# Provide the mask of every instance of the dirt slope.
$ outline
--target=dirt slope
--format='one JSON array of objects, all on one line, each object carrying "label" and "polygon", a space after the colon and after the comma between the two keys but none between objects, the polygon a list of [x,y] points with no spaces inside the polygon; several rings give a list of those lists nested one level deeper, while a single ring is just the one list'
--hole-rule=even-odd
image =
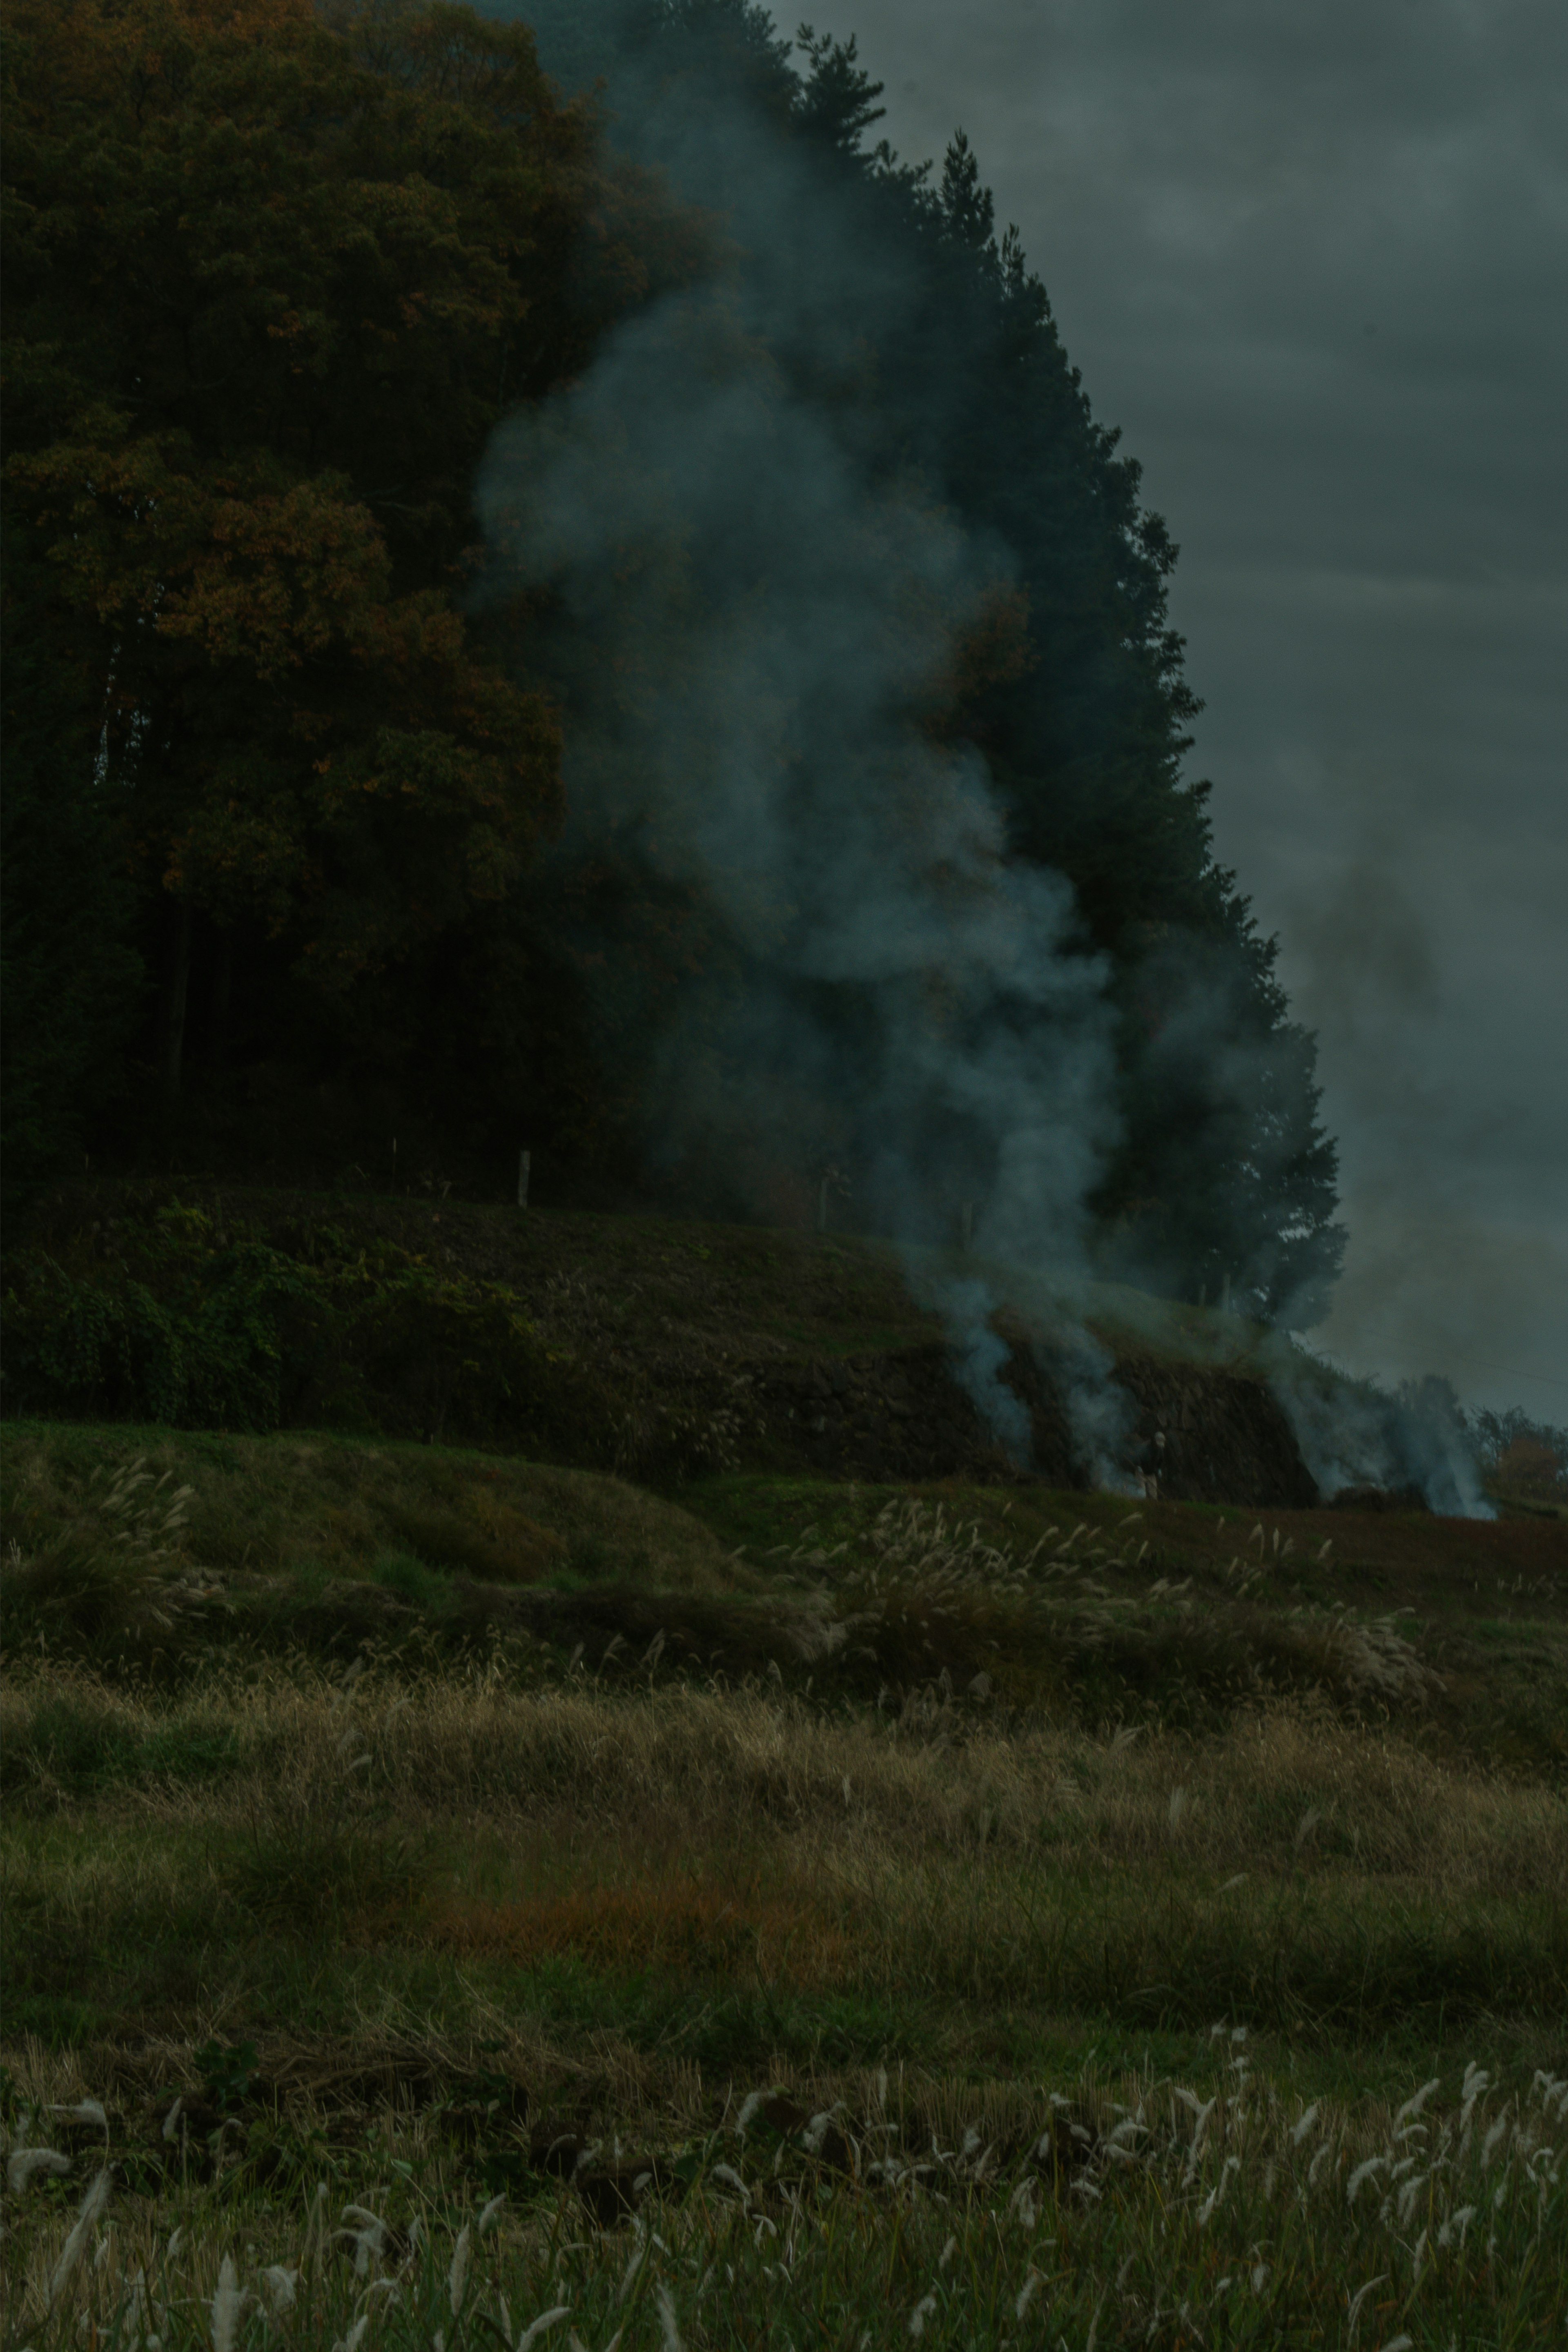
[{"label": "dirt slope", "polygon": [[[877,1241],[629,1215],[516,1211],[430,1199],[331,1196],[190,1182],[72,1186],[51,1200],[30,1242],[83,1283],[160,1283],[156,1236],[180,1229],[180,1282],[186,1282],[194,1246],[216,1267],[237,1235],[260,1240],[306,1267],[365,1265],[367,1283],[413,1274],[431,1288],[355,1343],[359,1357],[285,1385],[284,1421],[505,1446],[660,1484],[742,1465],[871,1481],[943,1478],[1087,1487],[1092,1472],[1068,1409],[1073,1375],[1045,1319],[1010,1313],[995,1326],[1011,1350],[1002,1376],[1027,1408],[1034,1437],[1027,1471],[1009,1461],[953,1374],[939,1322],[913,1301],[900,1255]],[[1254,1354],[1262,1335],[1238,1319],[1107,1290],[1100,1327],[1124,1400],[1133,1460],[1172,1497],[1280,1508],[1310,1507],[1319,1497]],[[442,1305],[441,1284],[501,1300],[526,1318],[532,1345],[501,1368],[466,1355],[462,1316]],[[972,1259],[923,1270],[973,1273]]]}]

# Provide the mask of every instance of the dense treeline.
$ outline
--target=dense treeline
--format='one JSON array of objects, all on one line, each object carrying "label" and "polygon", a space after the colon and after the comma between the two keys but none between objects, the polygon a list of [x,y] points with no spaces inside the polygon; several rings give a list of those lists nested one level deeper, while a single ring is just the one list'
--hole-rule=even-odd
[{"label": "dense treeline", "polygon": [[[291,0],[56,6],[11,11],[7,113],[7,509],[18,559],[7,590],[7,624],[28,651],[7,684],[40,835],[90,822],[133,883],[138,948],[159,1005],[152,1085],[171,1098],[222,1065],[233,1037],[247,1055],[398,1068],[409,1022],[457,939],[504,899],[559,806],[559,719],[546,696],[510,677],[462,615],[472,471],[496,417],[583,362],[604,322],[690,262],[691,236],[652,195],[601,173],[589,114],[556,102],[526,37],[451,12],[411,16],[384,37],[333,29]],[[80,1103],[80,1080],[55,1064],[48,1030],[12,1020],[20,1099],[36,1101],[29,1158]],[[42,956],[75,915],[69,860],[39,873],[18,854],[8,884],[23,909],[54,888],[17,946]],[[123,971],[102,961],[102,992],[126,1010]],[[49,992],[26,975],[23,1003]]]},{"label": "dense treeline", "polygon": [[[793,49],[745,0],[538,1],[484,16],[446,5],[310,6],[307,0],[16,0],[7,45],[6,1028],[8,1181],[32,1181],[76,1148],[139,1151],[388,1173],[388,1139],[461,1176],[526,1141],[579,1192],[668,1181],[737,1211],[805,1202],[831,1156],[853,1171],[865,1142],[845,1104],[803,1102],[746,1159],[690,1138],[673,1154],[660,1041],[694,1039],[709,1100],[739,1099],[745,1025],[713,1012],[758,997],[769,918],[748,929],[698,875],[649,848],[658,824],[629,789],[689,657],[697,606],[733,596],[735,572],[703,583],[699,549],[636,641],[604,615],[626,586],[611,562],[595,607],[498,561],[476,515],[476,482],[504,419],[551,413],[630,324],[710,289],[771,401],[808,412],[859,480],[925,504],[988,555],[991,583],[910,626],[941,654],[907,692],[909,724],[946,755],[982,756],[1005,816],[1006,859],[1068,878],[1075,909],[1067,956],[1108,961],[1118,1093],[1091,1202],[1101,1262],[1184,1290],[1233,1279],[1260,1309],[1310,1320],[1338,1266],[1334,1150],[1318,1125],[1312,1040],[1293,1024],[1245,900],[1213,858],[1205,793],[1183,773],[1194,709],[1164,602],[1174,551],[1115,435],[1097,424],[1014,232],[998,238],[974,154],[958,136],[937,179],[870,143],[878,92],[848,45],[804,32]],[[863,985],[799,982],[840,1096],[874,1052],[875,1018]],[[607,801],[592,762],[623,772]]]}]

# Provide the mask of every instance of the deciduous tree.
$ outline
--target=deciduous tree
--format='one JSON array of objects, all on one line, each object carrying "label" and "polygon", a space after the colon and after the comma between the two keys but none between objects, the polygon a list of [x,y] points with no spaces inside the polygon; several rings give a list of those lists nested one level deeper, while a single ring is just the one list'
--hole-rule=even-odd
[{"label": "deciduous tree", "polygon": [[634,174],[602,170],[589,107],[558,102],[526,34],[447,5],[317,12],[301,0],[22,0],[11,12],[7,61],[7,498],[19,536],[47,568],[91,676],[98,773],[125,826],[143,895],[168,900],[164,1077],[178,1087],[192,915],[222,936],[284,942],[293,975],[331,1003],[502,898],[560,809],[558,721],[547,694],[506,672],[464,614],[472,467],[500,409],[579,365],[605,320],[687,259],[686,233]]}]

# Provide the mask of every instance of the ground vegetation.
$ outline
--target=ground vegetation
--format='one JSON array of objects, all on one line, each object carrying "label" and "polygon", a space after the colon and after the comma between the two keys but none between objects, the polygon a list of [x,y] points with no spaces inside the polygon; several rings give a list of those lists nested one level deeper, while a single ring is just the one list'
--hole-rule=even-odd
[{"label": "ground vegetation", "polygon": [[1032,2309],[1100,2340],[1343,2343],[1426,2326],[1495,2345],[1551,2341],[1563,2236],[1560,2164],[1567,1980],[1562,1538],[1538,1518],[1444,1525],[1382,1512],[1247,1528],[1201,1507],[719,1478],[663,1500],[608,1476],[419,1445],[144,1434],[68,1425],[12,1431],[5,1499],[6,2323],[17,2341],[220,2341],[491,2342],[550,2315],[585,2342],[845,2341],[1014,2342]]}]

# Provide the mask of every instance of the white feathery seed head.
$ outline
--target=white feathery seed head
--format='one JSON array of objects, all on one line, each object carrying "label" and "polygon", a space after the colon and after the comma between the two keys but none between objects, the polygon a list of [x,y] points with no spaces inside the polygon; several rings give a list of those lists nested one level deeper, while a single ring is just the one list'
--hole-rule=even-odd
[{"label": "white feathery seed head", "polygon": [[1397,2135],[1401,2126],[1419,2114],[1430,2097],[1440,2086],[1440,2078],[1432,2078],[1398,2109],[1394,2118],[1393,2132]]},{"label": "white feathery seed head", "polygon": [[89,2233],[109,2203],[110,2175],[107,2167],[97,2174],[85,2193],[75,2222],[66,2240],[50,2283],[47,2301],[51,2310],[74,2274]]},{"label": "white feathery seed head", "polygon": [[517,2342],[516,2352],[528,2352],[537,2340],[569,2315],[571,2307],[565,2305],[557,2306],[540,2315],[521,2332]]},{"label": "white feathery seed head", "polygon": [[99,2101],[85,2097],[73,2105],[53,2105],[47,2110],[50,2115],[95,2126],[101,2129],[107,2129],[107,2116],[104,2108]]},{"label": "white feathery seed head", "polygon": [[1475,2205],[1464,2205],[1447,2216],[1438,2231],[1437,2243],[1440,2248],[1446,2249],[1454,2242],[1457,2235],[1458,2243],[1462,2246],[1468,2224],[1474,2218],[1478,2209]]},{"label": "white feathery seed head", "polygon": [[72,2160],[68,2156],[51,2148],[21,2147],[14,2149],[8,2158],[6,2170],[7,2187],[12,2194],[19,2194],[35,2176],[41,2173],[53,2177],[62,2176],[72,2169]]},{"label": "white feathery seed head", "polygon": [[233,2352],[247,2295],[239,2285],[235,2263],[231,2256],[226,2253],[221,2261],[217,2284],[211,2303],[211,2329],[214,2352]]},{"label": "white feathery seed head", "polygon": [[296,2298],[299,2269],[290,2270],[280,2265],[270,2265],[260,2273],[260,2284],[274,2315],[280,2315],[291,2307]]},{"label": "white feathery seed head", "polygon": [[1347,2311],[1346,2343],[1353,2343],[1362,2306],[1366,2298],[1381,2285],[1387,2283],[1388,2273],[1375,2275],[1366,2280],[1352,2298],[1348,2299]]},{"label": "white feathery seed head", "polygon": [[466,2223],[459,2233],[455,2245],[448,2278],[448,2295],[452,2315],[455,2320],[460,2314],[468,2269],[471,2238],[470,2227]]},{"label": "white feathery seed head", "polygon": [[1226,2158],[1219,2179],[1200,2208],[1197,2221],[1200,2228],[1205,2226],[1213,2213],[1224,2200],[1232,2176],[1240,2169],[1241,2159],[1233,2154]]}]

